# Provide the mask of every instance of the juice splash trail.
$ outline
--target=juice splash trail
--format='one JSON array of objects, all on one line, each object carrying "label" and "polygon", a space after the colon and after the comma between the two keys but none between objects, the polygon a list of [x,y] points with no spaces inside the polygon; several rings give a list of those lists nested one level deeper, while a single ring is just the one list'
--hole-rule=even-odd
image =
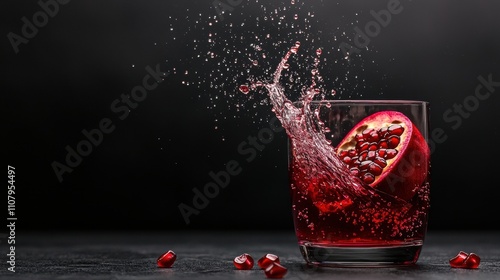
[{"label": "juice splash trail", "polygon": [[[318,243],[367,244],[373,245],[380,241],[396,243],[422,239],[425,231],[425,220],[427,215],[429,196],[428,184],[424,184],[412,200],[408,202],[380,191],[364,183],[356,176],[352,174],[336,153],[336,149],[324,135],[328,130],[319,117],[319,109],[311,109],[311,103],[324,90],[317,86],[320,79],[317,68],[317,62],[312,72],[311,86],[303,88],[300,100],[295,102],[288,99],[280,82],[282,71],[288,68],[288,60],[300,48],[300,42],[296,42],[288,51],[279,64],[270,83],[259,82],[251,84],[250,89],[261,85],[267,90],[273,111],[281,122],[289,137],[292,151],[290,169],[291,190],[294,202],[293,209],[298,238]],[[321,56],[321,50],[317,49],[316,56]],[[245,88],[242,92],[247,93],[249,89]]]},{"label": "juice splash trail", "polygon": [[[273,78],[273,83],[269,84],[265,86],[268,91],[273,110],[277,117],[281,122],[291,140],[295,158],[302,162],[301,167],[305,170],[301,170],[306,179],[316,183],[324,184],[335,183],[328,187],[333,191],[332,195],[339,198],[343,198],[338,206],[340,211],[340,207],[352,204],[355,199],[363,199],[366,204],[371,200],[365,197],[375,195],[375,191],[371,188],[362,185],[357,177],[351,175],[340,160],[335,154],[334,149],[323,135],[323,127],[316,125],[317,121],[313,118],[316,114],[312,112],[309,105],[320,91],[316,88],[315,75],[313,77],[311,85],[303,92],[300,106],[297,107],[293,102],[286,97],[284,89],[280,84],[281,73],[291,55],[297,52],[300,45],[298,41],[287,53],[278,66]],[[335,173],[335,178],[331,177]]]}]

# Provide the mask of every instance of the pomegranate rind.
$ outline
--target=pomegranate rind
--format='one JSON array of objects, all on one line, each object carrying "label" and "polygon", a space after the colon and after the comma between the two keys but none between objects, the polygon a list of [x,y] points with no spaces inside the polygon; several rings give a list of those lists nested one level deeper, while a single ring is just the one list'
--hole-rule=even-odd
[{"label": "pomegranate rind", "polygon": [[373,114],[363,119],[348,132],[344,138],[337,146],[337,156],[343,151],[347,151],[354,148],[357,142],[356,136],[366,129],[373,129],[377,130],[395,124],[400,125],[405,129],[400,136],[400,142],[396,148],[398,152],[394,158],[387,160],[387,165],[379,176],[375,176],[375,180],[368,185],[378,190],[393,196],[407,201],[411,200],[428,177],[429,170],[430,150],[428,144],[420,131],[407,116],[397,111],[382,111]]}]

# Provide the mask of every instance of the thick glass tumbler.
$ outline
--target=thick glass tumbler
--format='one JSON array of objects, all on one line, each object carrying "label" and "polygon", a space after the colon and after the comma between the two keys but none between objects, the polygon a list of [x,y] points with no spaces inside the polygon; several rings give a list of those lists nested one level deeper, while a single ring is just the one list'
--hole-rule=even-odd
[{"label": "thick glass tumbler", "polygon": [[[300,250],[307,263],[325,266],[373,267],[382,266],[401,266],[415,264],[419,257],[426,233],[430,202],[429,198],[430,190],[430,149],[427,141],[429,130],[429,103],[422,101],[392,100],[374,100],[330,101],[313,101],[305,111],[306,123],[311,123],[312,131],[306,131],[299,137],[289,138],[289,172],[293,217]],[[299,109],[302,103],[294,103]]]}]

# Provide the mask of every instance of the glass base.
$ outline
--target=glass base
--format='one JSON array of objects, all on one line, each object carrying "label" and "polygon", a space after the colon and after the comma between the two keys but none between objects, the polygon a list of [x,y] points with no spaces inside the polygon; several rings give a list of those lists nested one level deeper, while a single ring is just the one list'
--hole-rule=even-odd
[{"label": "glass base", "polygon": [[344,246],[340,247],[315,245],[308,243],[300,244],[300,250],[307,263],[312,265],[338,267],[383,267],[406,266],[414,265],[417,261],[422,247],[422,242],[413,243],[409,244],[379,247],[348,247]]}]

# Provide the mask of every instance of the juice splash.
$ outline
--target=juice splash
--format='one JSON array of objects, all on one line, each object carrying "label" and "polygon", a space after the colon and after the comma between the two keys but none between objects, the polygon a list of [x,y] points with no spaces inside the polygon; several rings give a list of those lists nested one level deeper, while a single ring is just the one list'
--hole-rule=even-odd
[{"label": "juice splash", "polygon": [[290,141],[290,188],[292,197],[294,222],[299,244],[322,246],[350,246],[371,247],[392,245],[394,246],[412,244],[420,248],[425,235],[429,205],[429,184],[425,181],[416,191],[415,195],[408,201],[378,190],[365,183],[351,172],[348,167],[337,155],[337,150],[326,136],[329,131],[319,116],[319,108],[311,104],[317,104],[317,97],[321,95],[320,106],[332,106],[324,98],[324,90],[318,87],[319,77],[318,65],[321,49],[317,50],[310,86],[303,89],[300,100],[294,102],[288,99],[285,93],[285,89],[280,80],[283,71],[289,67],[288,62],[290,57],[298,52],[301,42],[297,42],[288,51],[279,64],[274,75],[271,83],[256,82],[239,88],[245,95],[252,89],[262,86],[267,90],[272,109],[285,129]]}]

